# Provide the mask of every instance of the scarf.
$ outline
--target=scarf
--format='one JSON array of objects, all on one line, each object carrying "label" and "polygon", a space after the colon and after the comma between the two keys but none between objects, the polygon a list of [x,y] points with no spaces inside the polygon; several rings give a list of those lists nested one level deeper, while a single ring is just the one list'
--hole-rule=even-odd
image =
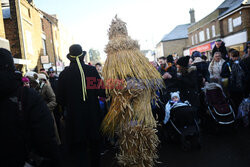
[{"label": "scarf", "polygon": [[74,56],[70,55],[70,57],[75,58],[76,58],[76,62],[77,62],[81,77],[82,86],[83,100],[84,102],[87,95],[86,86],[85,76],[82,66],[80,62],[79,57],[83,55],[83,53],[77,56]]}]

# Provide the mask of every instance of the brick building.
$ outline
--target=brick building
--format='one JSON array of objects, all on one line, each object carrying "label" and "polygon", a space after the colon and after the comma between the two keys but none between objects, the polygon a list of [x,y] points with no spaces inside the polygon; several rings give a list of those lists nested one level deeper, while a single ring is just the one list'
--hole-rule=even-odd
[{"label": "brick building", "polygon": [[[166,57],[167,56],[171,54],[171,55],[178,56],[182,56],[184,48],[188,45],[188,27],[191,25],[189,24],[184,24],[176,26],[170,33],[169,33],[164,36],[161,41],[157,44],[156,49],[156,57],[158,58],[164,56]],[[190,19],[191,23],[193,23],[195,22],[194,11],[192,8],[190,11]]]},{"label": "brick building", "polygon": [[227,10],[220,15],[218,19],[220,22],[221,30],[221,37],[222,37],[224,42],[225,42],[226,47],[231,48],[237,49],[241,53],[239,54],[243,55],[244,48],[247,41],[250,41],[250,1],[244,0],[235,0],[232,6]]},{"label": "brick building", "polygon": [[18,70],[30,70],[39,69],[42,67],[40,62],[41,62],[40,58],[41,56],[43,47],[42,42],[41,15],[38,9],[33,6],[33,3],[29,2],[26,0],[10,0],[9,3],[9,7],[10,17],[4,19],[4,21],[6,36],[10,43],[10,49],[14,57],[14,62],[16,65]]},{"label": "brick building", "polygon": [[[226,0],[221,4],[211,13],[196,23],[192,24],[188,27],[188,43],[187,47],[184,51],[184,55],[191,55],[193,51],[199,51],[206,55],[210,60],[212,57],[212,50],[215,44],[215,39],[222,39],[225,43],[226,47],[233,47],[242,51],[243,45],[242,43],[246,42],[247,38],[245,37],[247,33],[246,33],[249,28],[249,14],[247,11],[249,10],[248,5],[245,5],[242,3],[247,1],[245,0]],[[228,25],[233,25],[233,17],[235,20],[236,26],[234,29],[230,27],[230,34],[228,31]],[[233,14],[235,11],[240,10],[241,6],[243,9],[240,14],[240,11],[236,14],[230,18],[230,14]],[[241,39],[239,42],[236,42],[240,37]],[[236,35],[237,31],[238,33],[242,32],[243,33]],[[237,46],[240,42],[242,46]],[[229,24],[228,18],[232,23]],[[233,35],[235,36],[227,37],[229,35]],[[240,18],[239,15],[242,15]],[[241,23],[242,20],[242,25]]]}]

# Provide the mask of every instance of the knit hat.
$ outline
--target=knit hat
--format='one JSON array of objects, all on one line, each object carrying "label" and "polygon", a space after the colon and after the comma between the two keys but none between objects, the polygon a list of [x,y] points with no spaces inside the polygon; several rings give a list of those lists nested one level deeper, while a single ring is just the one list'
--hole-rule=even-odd
[{"label": "knit hat", "polygon": [[39,79],[42,79],[47,80],[47,78],[45,74],[41,73],[39,73],[38,76]]},{"label": "knit hat", "polygon": [[193,60],[197,57],[201,57],[202,56],[200,52],[198,51],[194,51],[192,54],[192,58]]},{"label": "knit hat", "polygon": [[28,82],[29,84],[30,81],[28,77],[22,77],[22,82],[27,83]]},{"label": "knit hat", "polygon": [[171,97],[172,100],[174,97],[180,98],[179,94],[181,93],[178,91],[176,92],[172,92],[170,93]]},{"label": "knit hat", "polygon": [[176,63],[181,66],[184,67],[188,67],[190,56],[185,56],[180,58],[179,58]]},{"label": "knit hat", "polygon": [[6,49],[2,48],[0,48],[0,70],[3,71],[1,70],[6,71],[6,70],[9,71],[13,71],[13,73],[16,69],[14,65],[13,56],[12,58],[11,52]]},{"label": "knit hat", "polygon": [[167,62],[169,63],[173,63],[174,61],[173,56],[172,55],[168,55],[167,58]]}]

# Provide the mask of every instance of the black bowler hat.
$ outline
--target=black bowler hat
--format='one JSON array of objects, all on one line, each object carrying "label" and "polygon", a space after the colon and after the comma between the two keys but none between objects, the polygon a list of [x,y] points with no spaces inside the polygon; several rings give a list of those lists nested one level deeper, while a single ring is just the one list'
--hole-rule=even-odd
[{"label": "black bowler hat", "polygon": [[11,52],[6,49],[2,48],[0,48],[0,71],[13,71],[13,73],[16,69],[14,65],[13,57],[12,56]]},{"label": "black bowler hat", "polygon": [[176,63],[181,66],[184,67],[188,67],[190,56],[187,56],[179,58],[177,62]]},{"label": "black bowler hat", "polygon": [[86,51],[83,51],[81,45],[77,44],[72,44],[74,45],[71,45],[69,49],[69,53],[67,54],[67,58],[71,61],[76,61],[76,57],[78,56],[80,57],[84,57],[86,55]]}]

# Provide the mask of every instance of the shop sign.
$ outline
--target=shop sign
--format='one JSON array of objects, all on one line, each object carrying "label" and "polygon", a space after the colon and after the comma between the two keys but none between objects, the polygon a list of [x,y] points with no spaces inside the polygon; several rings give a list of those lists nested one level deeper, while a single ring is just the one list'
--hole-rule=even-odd
[{"label": "shop sign", "polygon": [[48,64],[49,62],[49,57],[47,56],[41,56],[41,63],[44,64]]},{"label": "shop sign", "polygon": [[211,45],[212,44],[209,43],[196,47],[189,49],[190,53],[191,56],[193,52],[196,51],[203,52],[211,50]]}]

